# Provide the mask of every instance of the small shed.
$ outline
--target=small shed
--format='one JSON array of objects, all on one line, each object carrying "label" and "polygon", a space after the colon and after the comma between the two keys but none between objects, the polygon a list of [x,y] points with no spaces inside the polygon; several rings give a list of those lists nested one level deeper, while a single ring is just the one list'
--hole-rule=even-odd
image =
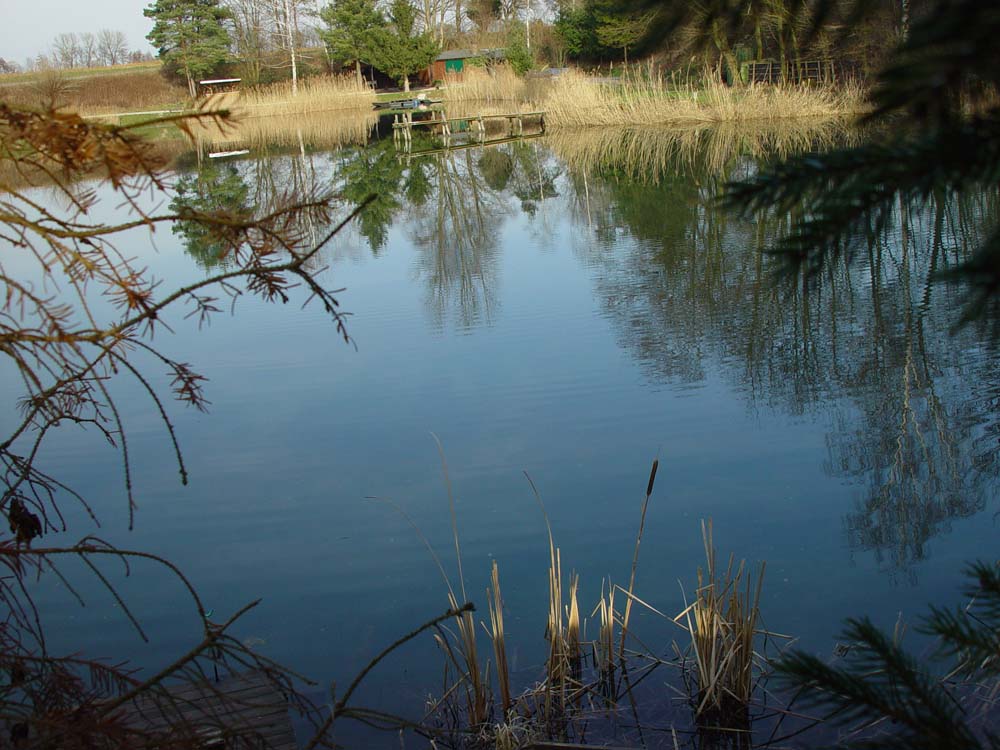
[{"label": "small shed", "polygon": [[241,78],[221,78],[217,79],[207,79],[199,81],[200,93],[207,96],[216,93],[220,93],[238,91],[241,83]]},{"label": "small shed", "polygon": [[446,75],[452,75],[460,78],[464,70],[466,60],[477,56],[476,51],[471,49],[445,50],[439,54],[432,63],[429,72],[430,82],[445,79]]},{"label": "small shed", "polygon": [[488,64],[494,63],[504,59],[504,51],[500,49],[456,49],[441,52],[435,59],[427,70],[421,76],[428,85],[438,81],[444,81],[446,76],[461,80],[462,75],[470,60],[476,60]]}]

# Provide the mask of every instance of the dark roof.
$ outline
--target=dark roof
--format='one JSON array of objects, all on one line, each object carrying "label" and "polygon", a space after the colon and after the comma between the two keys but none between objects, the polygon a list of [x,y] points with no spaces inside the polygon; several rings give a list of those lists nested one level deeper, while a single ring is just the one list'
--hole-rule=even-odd
[{"label": "dark roof", "polygon": [[442,51],[435,59],[440,61],[444,60],[465,59],[477,56],[477,54],[474,50],[466,49],[459,49],[457,50],[452,50]]},{"label": "dark roof", "polygon": [[434,60],[441,61],[460,59],[466,59],[476,57],[502,59],[504,56],[504,49],[479,49],[477,50],[469,49],[443,50]]}]

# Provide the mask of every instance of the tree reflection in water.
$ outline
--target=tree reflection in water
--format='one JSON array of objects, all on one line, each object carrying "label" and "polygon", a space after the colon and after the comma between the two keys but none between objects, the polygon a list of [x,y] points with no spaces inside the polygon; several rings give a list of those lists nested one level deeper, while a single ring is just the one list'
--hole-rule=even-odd
[{"label": "tree reflection in water", "polygon": [[[843,256],[810,279],[780,277],[785,265],[766,252],[796,221],[796,212],[740,218],[717,202],[726,181],[752,174],[765,159],[830,147],[861,136],[838,126],[756,131],[744,125],[737,129],[646,130],[559,134],[537,141],[402,157],[389,141],[347,148],[319,158],[302,147],[229,167],[213,167],[191,181],[184,199],[239,211],[278,205],[293,191],[300,196],[334,189],[351,209],[373,193],[379,197],[360,217],[361,234],[375,255],[387,246],[390,227],[398,223],[420,253],[416,265],[433,321],[467,327],[491,322],[498,304],[500,240],[504,221],[520,212],[530,217],[549,201],[568,208],[581,234],[574,250],[593,271],[595,294],[626,348],[652,380],[690,383],[703,380],[710,369],[722,370],[753,406],[824,416],[831,422],[825,471],[864,487],[844,522],[851,546],[872,551],[891,577],[911,576],[916,563],[929,557],[929,541],[956,519],[984,511],[998,475],[1000,383],[989,320],[952,330],[959,314],[960,290],[935,281],[936,275],[960,263],[979,239],[976,228],[994,223],[1000,209],[997,195],[934,193],[922,204],[901,205],[889,225],[869,227],[857,245],[865,263],[849,263]],[[211,258],[211,239],[184,235],[189,248],[201,259]],[[306,225],[300,231],[316,237],[317,227]]]},{"label": "tree reflection in water", "polygon": [[[960,311],[960,291],[935,281],[936,274],[964,260],[975,243],[974,228],[995,223],[999,207],[996,195],[934,194],[922,205],[902,205],[890,226],[870,227],[860,243],[868,262],[850,264],[843,258],[813,279],[780,278],[785,265],[765,252],[795,222],[795,215],[758,215],[747,221],[720,207],[717,198],[726,181],[752,172],[775,143],[774,133],[762,133],[755,145],[744,128],[737,139],[719,131],[605,133],[594,139],[556,139],[554,146],[571,169],[577,211],[601,242],[583,242],[578,251],[599,270],[595,281],[601,302],[629,350],[652,378],[690,382],[704,379],[707,362],[720,365],[753,402],[794,413],[834,413],[825,468],[831,475],[852,478],[865,486],[854,510],[845,517],[846,534],[853,548],[870,549],[891,576],[913,576],[913,564],[929,556],[928,540],[949,528],[949,522],[984,510],[997,470],[996,449],[998,380],[994,369],[965,353],[993,345],[986,320],[951,332]],[[800,149],[826,147],[849,134],[820,132],[791,145]],[[605,253],[600,247],[625,231],[634,241],[625,252]]]},{"label": "tree reflection in water", "polygon": [[530,143],[510,143],[483,149],[468,149],[433,153],[423,156],[398,154],[390,141],[382,141],[370,147],[344,150],[335,155],[335,184],[351,206],[373,193],[379,197],[361,216],[362,234],[376,254],[385,246],[390,226],[405,218],[411,240],[422,254],[416,268],[425,285],[428,310],[438,326],[451,316],[463,327],[489,322],[497,305],[498,263],[500,227],[514,209],[512,198],[524,213],[533,213],[540,203],[557,195],[556,182],[560,174],[549,153]]}]

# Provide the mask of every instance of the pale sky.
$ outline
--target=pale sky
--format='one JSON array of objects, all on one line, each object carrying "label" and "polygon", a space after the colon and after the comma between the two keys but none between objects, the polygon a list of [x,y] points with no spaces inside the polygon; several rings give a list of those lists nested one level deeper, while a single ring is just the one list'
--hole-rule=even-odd
[{"label": "pale sky", "polygon": [[122,31],[127,37],[129,50],[153,51],[145,37],[151,28],[151,22],[142,15],[142,10],[153,0],[0,0],[0,57],[24,65],[26,58],[42,53],[50,53],[53,39],[60,33],[79,32],[96,32],[103,28]]}]

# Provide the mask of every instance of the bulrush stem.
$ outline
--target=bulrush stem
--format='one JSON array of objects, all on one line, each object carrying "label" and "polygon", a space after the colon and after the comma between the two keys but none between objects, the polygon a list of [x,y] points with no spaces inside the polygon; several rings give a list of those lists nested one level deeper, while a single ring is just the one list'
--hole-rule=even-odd
[{"label": "bulrush stem", "polygon": [[635,580],[641,541],[649,500],[653,490],[656,475],[658,468],[658,459],[653,461],[650,473],[645,497],[642,508],[639,527],[636,540],[627,597],[623,619],[619,652],[619,660],[623,660],[627,632],[633,598]]}]

